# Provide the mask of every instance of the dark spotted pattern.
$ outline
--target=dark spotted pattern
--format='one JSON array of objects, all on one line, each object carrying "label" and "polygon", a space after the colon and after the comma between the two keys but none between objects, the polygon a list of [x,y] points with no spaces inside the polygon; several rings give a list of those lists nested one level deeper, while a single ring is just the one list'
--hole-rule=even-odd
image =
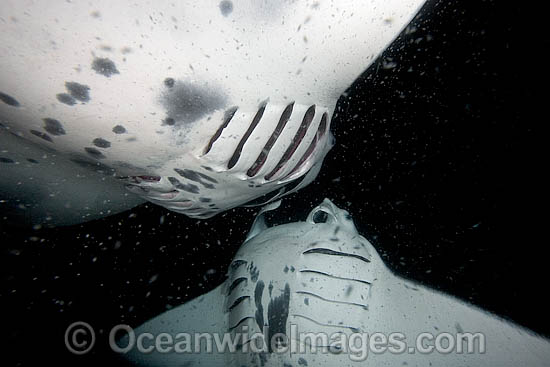
[{"label": "dark spotted pattern", "polygon": [[119,74],[119,72],[116,67],[114,63],[114,62],[107,58],[95,58],[92,63],[92,69],[97,73],[103,75],[107,77],[110,77],[115,74]]},{"label": "dark spotted pattern", "polygon": [[120,125],[116,125],[112,130],[115,134],[123,134],[127,132],[127,131],[124,126]]},{"label": "dark spotted pattern", "polygon": [[171,126],[175,125],[175,120],[172,118],[168,117],[164,119],[162,124],[165,125]]},{"label": "dark spotted pattern", "polygon": [[196,182],[203,183],[202,181],[203,179],[208,181],[212,183],[217,183],[219,182],[215,179],[209,176],[202,173],[187,169],[183,169],[183,170],[175,168],[174,170],[181,176]]},{"label": "dark spotted pattern", "polygon": [[253,262],[252,261],[248,268],[248,270],[249,270],[252,282],[256,282],[258,280],[260,272],[258,268],[256,266],[255,267]]},{"label": "dark spotted pattern", "polygon": [[61,93],[56,95],[57,100],[62,103],[66,104],[70,106],[74,105],[77,103],[75,99],[70,95],[66,93]]},{"label": "dark spotted pattern", "polygon": [[38,164],[39,162],[37,160],[30,158],[28,158],[27,161],[34,164]]},{"label": "dark spotted pattern", "polygon": [[15,107],[19,107],[20,105],[20,103],[14,98],[4,93],[0,92],[0,100],[5,103],[11,106]]},{"label": "dark spotted pattern", "polygon": [[45,124],[43,128],[49,133],[56,136],[63,135],[67,134],[66,133],[62,125],[58,120],[50,118],[44,118],[43,120]]},{"label": "dark spotted pattern", "polygon": [[228,15],[232,13],[233,9],[233,4],[232,2],[228,0],[225,0],[220,2],[219,7],[222,14],[222,15],[227,17]]},{"label": "dark spotted pattern", "polygon": [[164,81],[164,85],[169,88],[172,88],[175,84],[175,80],[172,78],[166,78]]},{"label": "dark spotted pattern", "polygon": [[111,143],[108,141],[102,138],[97,138],[93,140],[93,144],[97,147],[102,148],[109,148],[111,147]]},{"label": "dark spotted pattern", "polygon": [[262,297],[265,286],[264,282],[261,280],[257,282],[254,293],[254,298],[256,307],[255,318],[257,324],[260,330],[263,331],[264,323],[263,312]]},{"label": "dark spotted pattern", "polygon": [[90,89],[87,85],[80,84],[75,82],[67,82],[66,81],[65,86],[67,90],[73,98],[79,101],[84,102],[88,102],[90,99],[89,93]]},{"label": "dark spotted pattern", "polygon": [[3,157],[0,157],[0,163],[15,163],[12,159]]},{"label": "dark spotted pattern", "polygon": [[200,192],[199,188],[195,185],[191,184],[184,184],[180,182],[177,178],[173,177],[168,177],[168,180],[178,189],[188,192],[196,194],[200,193]]},{"label": "dark spotted pattern", "polygon": [[105,155],[95,148],[91,147],[85,147],[84,149],[88,154],[94,158],[99,159],[107,158],[105,156]]},{"label": "dark spotted pattern", "polygon": [[160,101],[166,111],[166,115],[174,119],[176,125],[183,123],[190,123],[200,119],[205,116],[209,115],[216,110],[223,108],[225,101],[225,96],[221,95],[218,89],[210,88],[206,85],[202,84],[195,84],[176,80],[173,87],[163,91],[160,97]]},{"label": "dark spotted pattern", "polygon": [[[280,296],[272,298],[268,306],[268,321],[269,327],[267,340],[274,341],[280,343],[286,342],[289,339],[286,340],[277,334],[282,334],[286,335],[286,324],[289,312],[290,294],[290,287],[287,282],[283,292]],[[268,347],[271,354],[272,352],[272,343],[269,343]],[[276,334],[277,337],[273,339]]]},{"label": "dark spotted pattern", "polygon": [[30,133],[40,138],[49,142],[53,142],[52,138],[47,134],[36,130],[30,130]]}]

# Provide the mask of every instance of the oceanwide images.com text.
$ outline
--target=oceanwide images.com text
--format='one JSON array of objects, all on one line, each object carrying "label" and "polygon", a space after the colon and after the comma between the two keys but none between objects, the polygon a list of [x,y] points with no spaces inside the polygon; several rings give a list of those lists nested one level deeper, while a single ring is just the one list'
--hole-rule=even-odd
[{"label": "oceanwide images.com text", "polygon": [[[387,333],[375,332],[371,333],[357,332],[350,333],[336,332],[331,334],[323,333],[300,332],[297,325],[290,324],[290,334],[278,333],[271,335],[267,326],[261,332],[251,333],[245,325],[237,331],[225,333],[176,333],[160,332],[156,334],[148,332],[137,332],[127,325],[121,324],[113,327],[109,332],[108,341],[110,348],[117,353],[128,353],[136,350],[140,353],[180,353],[185,354],[198,353],[260,353],[265,352],[276,353],[307,354],[316,353],[347,354],[352,361],[365,361],[370,353],[377,354],[387,353],[400,354],[429,354],[434,353],[449,354],[453,353],[462,354],[485,353],[486,341],[483,333],[458,332],[454,334],[446,332],[437,333],[423,332],[415,335],[411,345],[405,333],[397,332]],[[77,355],[85,354],[92,350],[96,342],[95,330],[87,323],[79,321],[69,325],[65,333],[65,343],[68,350]]]}]

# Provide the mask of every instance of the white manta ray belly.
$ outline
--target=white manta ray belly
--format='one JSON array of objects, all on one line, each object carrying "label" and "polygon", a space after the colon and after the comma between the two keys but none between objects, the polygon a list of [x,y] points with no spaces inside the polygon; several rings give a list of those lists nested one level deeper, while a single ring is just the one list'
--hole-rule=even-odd
[{"label": "white manta ray belly", "polygon": [[[358,233],[349,214],[326,200],[311,211],[306,221],[285,224],[267,228],[263,220],[263,211],[275,209],[277,205],[271,204],[260,213],[247,238],[230,265],[227,281],[207,294],[162,314],[136,328],[132,341],[126,336],[118,340],[118,346],[132,362],[145,366],[180,366],[184,365],[227,366],[327,366],[428,366],[495,366],[544,365],[550,359],[550,342],[528,330],[452,297],[399,277],[388,269],[372,245]],[[472,349],[468,349],[468,340],[459,341],[462,352],[457,349],[426,352],[415,342],[424,332],[434,337],[423,340],[432,346],[438,335],[449,336],[476,335]],[[160,335],[165,342],[161,351],[152,346],[146,354],[141,352],[136,342],[140,335],[147,337],[148,345],[153,345]],[[196,334],[210,335],[211,348],[204,338],[197,343]],[[376,333],[387,341],[368,339]]]},{"label": "white manta ray belly", "polygon": [[[116,192],[123,184],[141,197],[192,217],[205,218],[256,199],[260,203],[275,199],[305,186],[314,179],[332,142],[330,122],[338,98],[404,28],[423,4],[424,0],[260,1],[158,1],[146,3],[101,0],[93,2],[7,0],[0,3],[2,18],[0,25],[0,116],[3,126],[32,144],[55,150],[56,155],[109,167],[122,181],[109,183]],[[35,174],[48,178],[48,170],[36,165]]]}]

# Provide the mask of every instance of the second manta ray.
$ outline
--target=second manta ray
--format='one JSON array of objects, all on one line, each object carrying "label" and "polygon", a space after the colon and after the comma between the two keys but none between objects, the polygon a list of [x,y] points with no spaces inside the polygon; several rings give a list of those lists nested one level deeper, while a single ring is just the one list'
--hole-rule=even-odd
[{"label": "second manta ray", "polygon": [[360,366],[543,366],[550,360],[550,343],[533,332],[450,296],[399,277],[387,268],[373,246],[358,233],[349,214],[326,199],[310,212],[305,222],[290,223],[268,228],[263,217],[265,211],[275,209],[278,203],[271,204],[260,212],[245,242],[237,253],[229,268],[227,281],[209,293],[162,314],[122,337],[113,347],[137,364],[144,366],[196,366],[223,367],[262,366],[266,367],[299,366],[335,367]]},{"label": "second manta ray", "polygon": [[304,1],[280,0],[222,0],[137,2],[100,0],[92,2],[56,0],[52,1],[4,0],[0,2],[0,127],[0,196],[9,215],[34,224],[62,225],[82,222],[126,210],[146,200],[194,218],[208,218],[227,209],[246,204],[262,205],[302,188],[314,180],[333,141],[330,131],[331,120],[338,98],[409,23],[425,0],[326,0]]}]

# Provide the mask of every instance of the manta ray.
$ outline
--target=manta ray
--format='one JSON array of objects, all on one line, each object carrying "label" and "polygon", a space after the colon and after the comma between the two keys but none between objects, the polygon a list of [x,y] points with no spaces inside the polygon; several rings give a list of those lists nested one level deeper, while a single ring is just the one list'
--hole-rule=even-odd
[{"label": "manta ray", "polygon": [[335,142],[329,128],[337,100],[353,82],[400,33],[424,4],[424,0],[228,0],[132,2],[99,0],[94,2],[55,0],[49,1],[4,0],[0,4],[0,197],[4,218],[15,218],[26,223],[52,225],[73,224],[120,212],[147,201],[193,218],[206,219],[235,206],[262,205],[299,190],[315,180],[325,156]]},{"label": "manta ray", "polygon": [[[371,243],[359,234],[349,213],[327,199],[313,209],[304,221],[268,227],[264,220],[265,211],[276,209],[278,203],[272,203],[260,211],[245,241],[230,264],[225,282],[208,293],[155,317],[134,330],[128,327],[118,329],[126,333],[116,341],[112,331],[111,339],[113,349],[137,365],[148,366],[324,366],[328,367],[365,366],[543,366],[550,362],[550,344],[548,340],[522,327],[453,297],[396,275],[385,264]],[[366,337],[378,334],[381,339],[376,350]],[[438,350],[429,350],[441,335],[447,338]],[[425,335],[424,344],[416,345],[416,339]],[[401,344],[390,338],[398,332]],[[384,345],[396,348],[381,350]]]}]

